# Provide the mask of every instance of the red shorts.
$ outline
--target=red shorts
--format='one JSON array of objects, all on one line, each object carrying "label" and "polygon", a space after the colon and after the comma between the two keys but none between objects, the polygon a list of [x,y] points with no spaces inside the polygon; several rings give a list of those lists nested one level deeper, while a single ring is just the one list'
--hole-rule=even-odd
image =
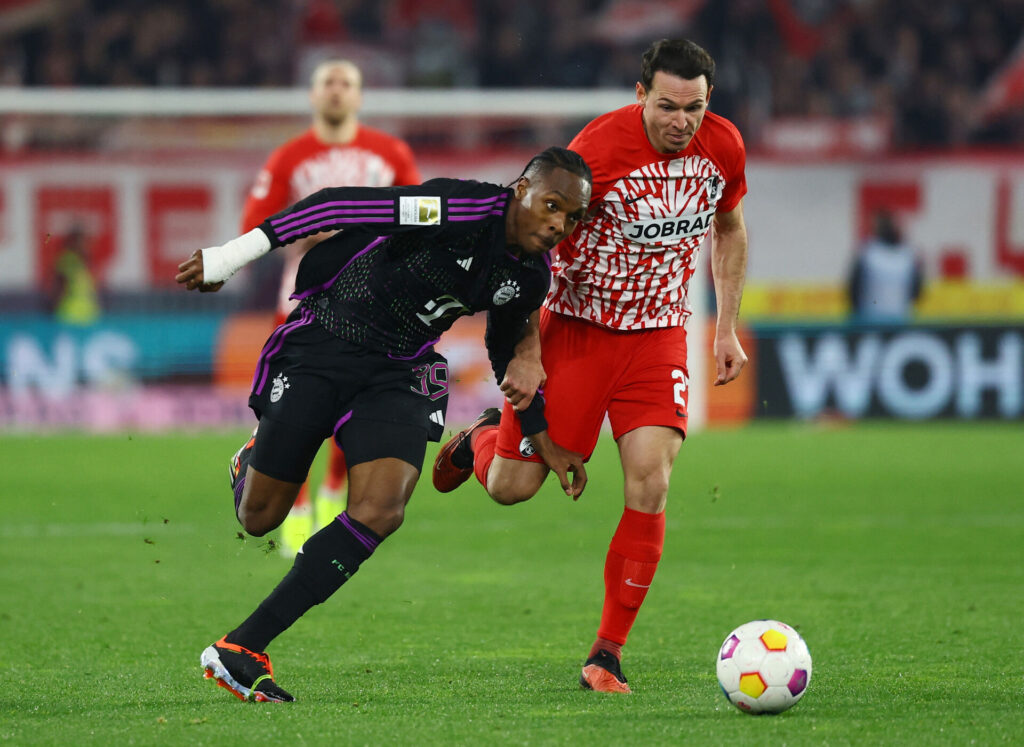
[{"label": "red shorts", "polygon": [[[595,448],[606,413],[615,439],[639,426],[669,426],[686,434],[688,390],[686,336],[682,326],[634,331],[618,331],[542,309],[540,323],[542,361],[548,377],[543,393],[549,434],[556,443],[589,458]],[[522,435],[519,419],[506,401],[496,446],[496,454],[505,458],[542,462]]]}]

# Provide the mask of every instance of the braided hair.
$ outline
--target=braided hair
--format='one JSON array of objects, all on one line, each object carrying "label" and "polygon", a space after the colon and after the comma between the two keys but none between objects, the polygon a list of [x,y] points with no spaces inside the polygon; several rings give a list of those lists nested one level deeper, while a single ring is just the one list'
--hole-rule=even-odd
[{"label": "braided hair", "polygon": [[576,152],[562,147],[552,146],[539,153],[532,158],[524,169],[520,177],[532,178],[539,175],[545,175],[557,168],[561,168],[586,180],[588,184],[592,184],[592,174],[589,167],[581,156]]}]

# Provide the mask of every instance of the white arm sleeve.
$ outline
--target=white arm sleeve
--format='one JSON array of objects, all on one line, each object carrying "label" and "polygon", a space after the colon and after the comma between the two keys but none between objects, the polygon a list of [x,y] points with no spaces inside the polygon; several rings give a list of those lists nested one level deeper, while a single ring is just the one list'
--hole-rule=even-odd
[{"label": "white arm sleeve", "polygon": [[271,248],[270,240],[262,230],[257,228],[220,246],[202,249],[204,283],[215,283],[225,281],[245,265],[269,252]]}]

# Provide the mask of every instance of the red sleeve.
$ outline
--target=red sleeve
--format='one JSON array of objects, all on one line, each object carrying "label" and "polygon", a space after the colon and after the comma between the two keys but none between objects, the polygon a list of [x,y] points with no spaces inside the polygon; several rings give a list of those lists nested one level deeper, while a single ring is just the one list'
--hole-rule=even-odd
[{"label": "red sleeve", "polygon": [[728,131],[729,136],[729,145],[732,151],[732,157],[725,174],[726,184],[721,198],[715,212],[724,213],[732,211],[738,204],[747,191],[747,185],[745,177],[745,162],[746,154],[744,142],[737,129],[730,124]]},{"label": "red sleeve", "polygon": [[423,180],[415,161],[410,146],[403,140],[398,140],[396,144],[394,155],[395,163],[395,186],[412,185],[420,184]]},{"label": "red sleeve", "polygon": [[608,170],[608,159],[604,157],[608,149],[600,148],[600,138],[591,137],[589,124],[574,137],[567,148],[579,154],[590,168],[592,176],[592,196],[591,207],[601,200],[612,185]]},{"label": "red sleeve", "polygon": [[272,153],[258,175],[247,196],[241,220],[241,233],[245,233],[258,226],[268,217],[279,212],[291,204],[289,183],[291,167],[280,148]]}]

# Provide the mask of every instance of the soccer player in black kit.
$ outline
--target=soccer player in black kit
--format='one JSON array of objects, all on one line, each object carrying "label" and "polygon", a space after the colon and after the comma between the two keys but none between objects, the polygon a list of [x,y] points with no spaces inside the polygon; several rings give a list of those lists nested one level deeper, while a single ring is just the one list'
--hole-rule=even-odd
[{"label": "soccer player in black kit", "polygon": [[[237,518],[249,534],[260,536],[277,527],[286,516],[324,439],[333,435],[349,460],[350,484],[347,510],[305,542],[284,579],[241,625],[204,650],[201,661],[204,673],[241,699],[282,702],[295,699],[275,683],[266,646],[313,606],[326,601],[403,521],[404,511],[422,467],[427,442],[441,439],[448,394],[448,363],[432,346],[459,316],[487,310],[486,346],[499,383],[520,342],[538,332],[533,322],[551,282],[548,252],[584,218],[591,192],[591,173],[585,162],[575,152],[553,146],[534,157],[512,188],[472,181],[436,178],[421,185],[385,188],[341,187],[322,190],[263,222],[260,227],[219,247],[199,250],[181,265],[176,280],[190,290],[215,291],[238,269],[271,249],[314,234],[337,231],[305,254],[295,286],[300,306],[267,340],[256,368],[249,403],[260,421],[252,437],[235,455],[230,466]],[[553,443],[547,435],[541,395],[520,414],[524,430],[570,496],[579,497],[587,480],[581,457]],[[496,423],[501,414],[492,408],[477,421]]]}]

